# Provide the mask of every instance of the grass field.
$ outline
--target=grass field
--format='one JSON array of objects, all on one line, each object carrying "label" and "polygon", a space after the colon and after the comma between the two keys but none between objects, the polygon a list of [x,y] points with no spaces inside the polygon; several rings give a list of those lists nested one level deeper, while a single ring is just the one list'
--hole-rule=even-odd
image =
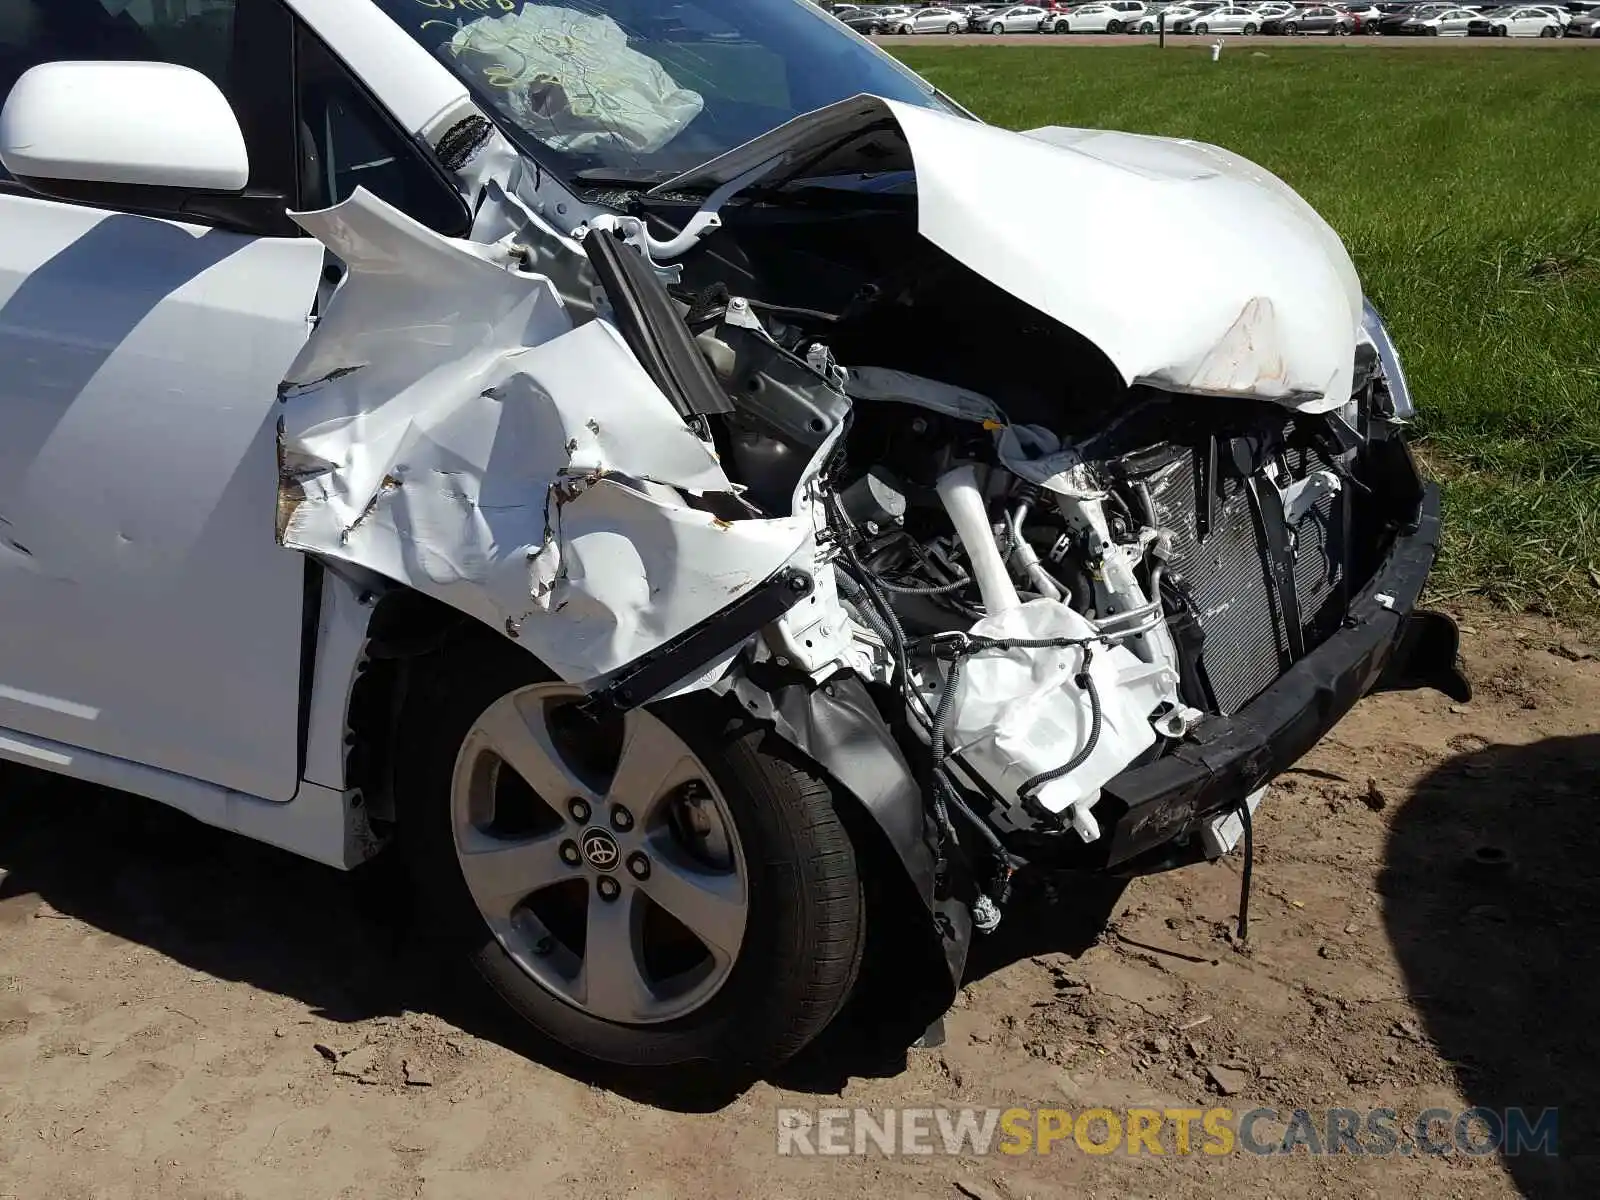
[{"label": "grass field", "polygon": [[[1592,627],[1600,625],[1600,55],[1585,46],[1527,54],[1515,48],[1408,49],[1302,45],[1262,51],[1230,46],[1215,65],[1205,47],[1190,43],[1167,47],[896,47],[902,59],[985,119],[1018,129],[1060,123],[1196,138],[1225,146],[1260,162],[1301,191],[1345,237],[1367,289],[1395,333],[1419,407],[1422,454],[1446,490],[1447,544],[1433,582],[1438,599],[1476,592],[1507,604],[1548,609]],[[1148,237],[1183,237],[1181,216],[1166,229],[1137,231]],[[1071,196],[1056,198],[1063,216],[1072,212]]]}]

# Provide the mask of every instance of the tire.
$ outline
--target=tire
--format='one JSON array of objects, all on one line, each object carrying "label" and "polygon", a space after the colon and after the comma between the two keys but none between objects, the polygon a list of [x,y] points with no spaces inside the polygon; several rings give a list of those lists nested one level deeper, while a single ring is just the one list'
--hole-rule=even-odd
[{"label": "tire", "polygon": [[1005,28],[1002,23],[996,22],[990,26],[989,31],[992,35],[999,35],[1005,33]]},{"label": "tire", "polygon": [[[588,726],[564,756],[545,716],[578,690],[560,683],[532,657],[495,642],[471,642],[421,665],[398,724],[395,793],[400,848],[431,937],[465,955],[511,1009],[548,1037],[577,1054],[606,1063],[659,1068],[695,1063],[710,1071],[768,1069],[798,1052],[834,1018],[853,989],[865,935],[865,912],[854,850],[825,783],[729,704],[702,692],[632,713],[616,728]],[[675,753],[682,786],[650,785],[625,826],[612,807],[610,772],[593,747],[621,744],[661,748],[628,762],[658,763]],[[658,914],[655,894],[700,902],[678,909],[729,949],[718,958],[704,939]],[[539,797],[523,776],[536,774],[550,792],[592,787],[590,812],[572,814],[568,798]],[[588,957],[597,930],[626,944],[631,957]],[[508,746],[525,766],[511,775],[494,749]],[[526,893],[529,869],[556,883]],[[504,898],[498,905],[473,899],[475,890]],[[679,837],[687,821],[697,832],[686,842]],[[678,802],[691,787],[688,818]],[[590,961],[613,969],[590,975]],[[655,966],[644,948],[654,936]],[[690,966],[694,943],[704,961]]]},{"label": "tire", "polygon": [[1123,28],[1122,23],[1118,20],[1111,20],[1106,23],[1105,32],[1109,34],[1117,34],[1121,33]]},{"label": "tire", "polygon": [[902,25],[896,32],[900,35],[912,35],[916,31],[909,25]]},{"label": "tire", "polygon": [[1349,26],[1339,21],[1333,28],[1333,32],[1338,36],[1351,36],[1354,30]]},{"label": "tire", "polygon": [[1200,36],[1204,36],[1209,33],[1209,28],[1207,24],[1202,22],[1203,23],[1198,23],[1193,27],[1196,34]]},{"label": "tire", "polygon": [[947,24],[945,31],[947,35],[956,35],[961,31],[961,27],[955,23]]},{"label": "tire", "polygon": [[1440,32],[1438,26],[1426,26],[1426,32],[1427,36],[1438,36]]},{"label": "tire", "polygon": [[1241,30],[1243,36],[1254,36],[1258,31],[1258,26],[1246,23]]},{"label": "tire", "polygon": [[1282,32],[1288,36],[1298,36],[1300,31],[1297,24],[1291,23],[1282,27]]},{"label": "tire", "polygon": [[1139,32],[1144,35],[1151,35],[1157,32],[1155,25],[1147,21],[1140,25]]},{"label": "tire", "polygon": [[1553,38],[1558,36],[1556,28],[1548,25],[1541,28],[1539,36],[1543,39]]}]

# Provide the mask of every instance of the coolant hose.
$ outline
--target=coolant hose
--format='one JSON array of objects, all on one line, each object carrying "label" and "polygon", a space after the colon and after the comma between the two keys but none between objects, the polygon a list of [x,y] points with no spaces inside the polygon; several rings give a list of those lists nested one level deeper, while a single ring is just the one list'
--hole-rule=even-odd
[{"label": "coolant hose", "polygon": [[968,556],[987,614],[993,615],[1019,607],[1020,599],[1010,578],[999,550],[978,483],[976,469],[969,464],[951,469],[937,480],[937,491],[960,541]]},{"label": "coolant hose", "polygon": [[1044,569],[1036,552],[1023,536],[1022,528],[1029,512],[1029,504],[1021,503],[1010,515],[1009,526],[1012,549],[1011,554],[1040,594],[1056,601],[1064,600],[1059,584]]}]

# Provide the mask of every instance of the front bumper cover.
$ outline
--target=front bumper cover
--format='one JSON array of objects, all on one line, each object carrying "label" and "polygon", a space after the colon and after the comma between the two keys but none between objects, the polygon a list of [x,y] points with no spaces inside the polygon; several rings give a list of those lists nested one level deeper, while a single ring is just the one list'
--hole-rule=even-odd
[{"label": "front bumper cover", "polygon": [[1369,691],[1431,685],[1462,701],[1470,697],[1470,687],[1456,668],[1457,635],[1454,623],[1443,614],[1414,610],[1437,552],[1440,529],[1438,488],[1426,483],[1414,526],[1398,535],[1378,571],[1350,606],[1343,628],[1288,669],[1274,683],[1235,715],[1203,721],[1175,752],[1152,763],[1128,769],[1108,783],[1096,811],[1110,827],[1107,866],[1115,869],[1189,836],[1204,817],[1238,805],[1242,798],[1291,766],[1316,743]]}]

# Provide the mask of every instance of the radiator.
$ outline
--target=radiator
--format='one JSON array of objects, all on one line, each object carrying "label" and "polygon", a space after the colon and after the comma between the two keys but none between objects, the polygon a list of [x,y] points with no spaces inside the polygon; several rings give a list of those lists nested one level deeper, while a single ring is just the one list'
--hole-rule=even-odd
[{"label": "radiator", "polygon": [[[1210,442],[1199,446],[1169,446],[1161,453],[1122,460],[1118,472],[1144,499],[1154,523],[1172,534],[1173,552],[1167,572],[1182,593],[1201,632],[1200,667],[1214,710],[1227,715],[1237,711],[1266,688],[1293,662],[1297,642],[1302,652],[1311,650],[1338,628],[1345,611],[1349,499],[1341,492],[1323,496],[1287,528],[1294,585],[1290,596],[1274,584],[1265,525],[1248,480],[1224,466],[1215,468]],[[1328,465],[1320,452],[1296,440],[1292,422],[1277,457],[1293,480]],[[1298,637],[1291,637],[1286,617],[1287,600],[1298,606]],[[1259,471],[1253,478],[1258,495],[1274,485]],[[1208,488],[1213,499],[1206,507],[1202,490]]]}]

